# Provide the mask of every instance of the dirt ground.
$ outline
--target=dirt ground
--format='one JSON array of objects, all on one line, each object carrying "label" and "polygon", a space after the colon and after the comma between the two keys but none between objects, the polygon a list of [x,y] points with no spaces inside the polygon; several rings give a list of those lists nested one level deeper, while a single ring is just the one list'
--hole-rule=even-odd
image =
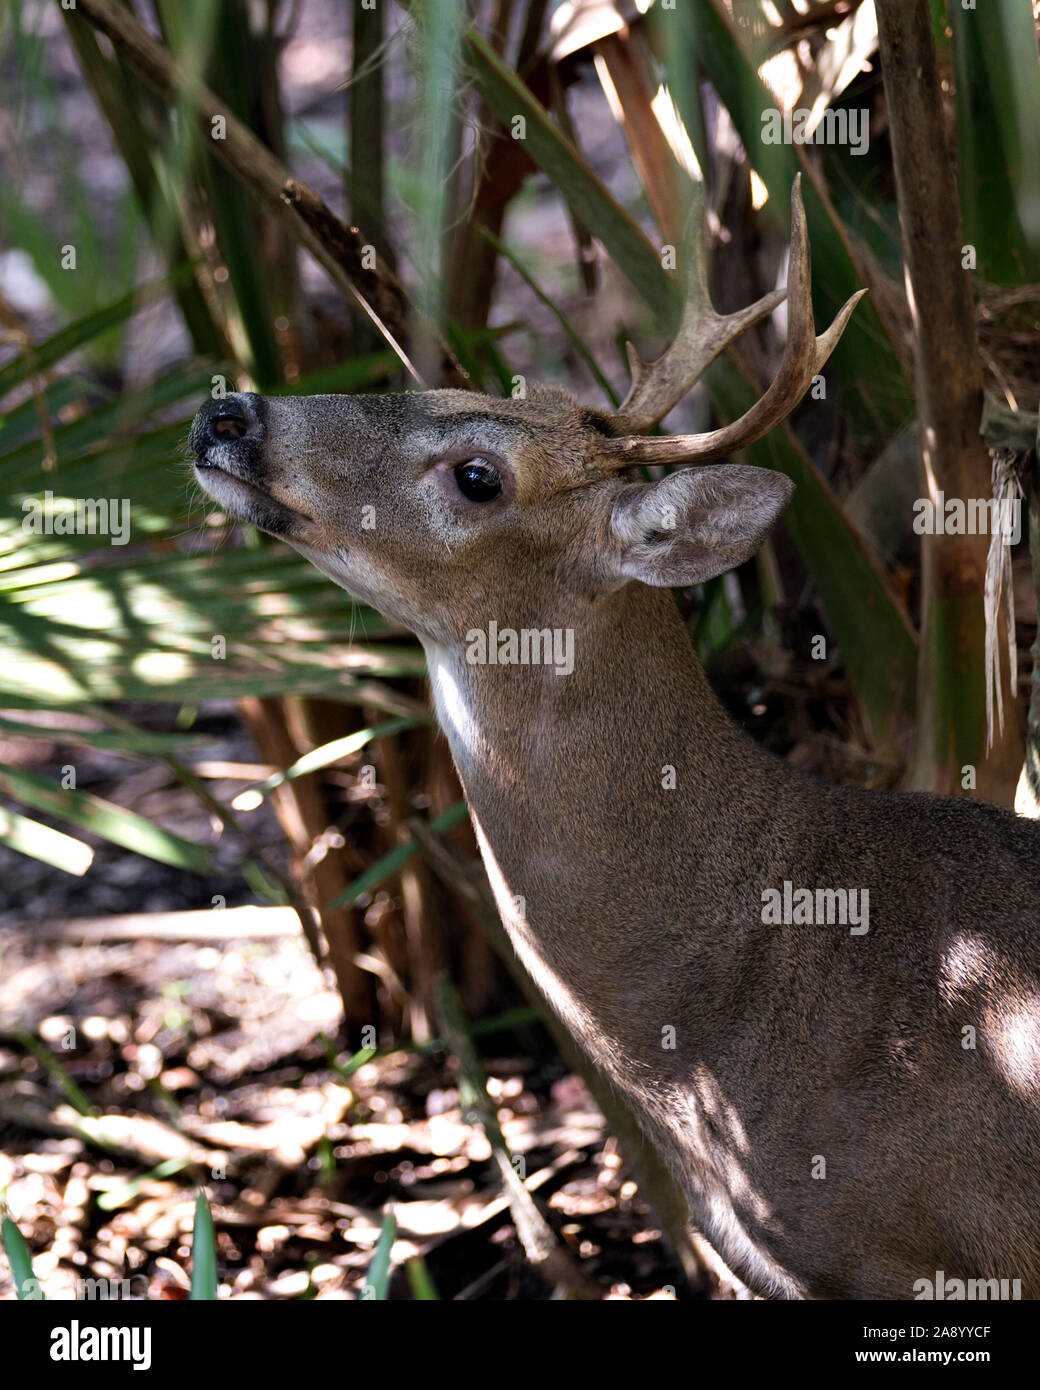
[{"label": "dirt ground", "polygon": [[[84,1297],[84,1280],[115,1280],[126,1295],[153,1298],[186,1298],[196,1184],[205,1187],[214,1212],[221,1296],[252,1299],[357,1298],[385,1215],[391,1209],[398,1220],[390,1297],[410,1297],[407,1260],[421,1255],[441,1299],[549,1299],[553,1292],[524,1257],[484,1131],[463,1118],[453,1061],[438,1047],[380,1055],[347,1075],[350,1058],[334,1046],[341,1005],[297,935],[261,942],[167,942],[145,939],[105,944],[43,939],[11,927],[1,930],[0,1020],[0,1188],[33,1253],[34,1270],[48,1298]],[[565,1072],[535,1025],[522,1033],[532,1057],[519,1055],[513,1028],[483,1038],[484,1060],[505,1137],[560,1242],[610,1298],[691,1297],[581,1080]],[[0,1300],[13,1297],[10,1271],[0,1259]]]}]

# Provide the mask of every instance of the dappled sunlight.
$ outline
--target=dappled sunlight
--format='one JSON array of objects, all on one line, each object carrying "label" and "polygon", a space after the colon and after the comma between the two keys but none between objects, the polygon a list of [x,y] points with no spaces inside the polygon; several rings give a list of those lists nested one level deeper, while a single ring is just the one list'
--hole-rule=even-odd
[{"label": "dappled sunlight", "polygon": [[995,955],[988,943],[976,937],[959,933],[942,956],[942,970],[939,980],[940,994],[946,1004],[951,1005],[961,1000],[991,976],[997,963]]},{"label": "dappled sunlight", "polygon": [[976,935],[958,934],[943,956],[939,985],[940,996],[947,1008],[958,1013],[961,1026],[977,1026],[979,1045],[1006,1082],[1020,1094],[1034,1101],[1040,1100],[1040,997],[1032,981],[1023,981],[1014,967],[987,941]]},{"label": "dappled sunlight", "polygon": [[742,1159],[752,1154],[749,1139],[734,1102],[724,1093],[713,1073],[702,1066],[696,1068],[689,1089],[673,1098],[666,1123],[680,1149],[690,1145],[692,1135],[703,1135],[702,1148],[712,1154],[711,1169],[697,1169],[696,1182],[703,1188],[702,1199],[711,1223],[709,1228],[717,1249],[729,1263],[755,1272],[756,1279],[786,1296],[800,1296],[796,1283],[751,1234],[749,1223],[768,1225],[775,1235],[781,1235],[771,1203],[751,1182]]},{"label": "dappled sunlight", "polygon": [[513,946],[526,971],[568,1027],[584,1039],[590,1048],[598,1045],[603,1050],[601,1055],[620,1057],[620,1051],[614,1042],[605,1038],[597,1022],[547,960],[525,911],[519,910],[518,901],[506,879],[477,816],[472,814],[473,826],[496,904]]},{"label": "dappled sunlight", "polygon": [[984,1013],[983,1034],[987,1041],[989,1051],[1002,1075],[1015,1090],[1035,1103],[1040,1102],[1040,995],[1001,998],[1000,1004]]},{"label": "dappled sunlight", "polygon": [[142,654],[133,660],[130,668],[134,675],[149,684],[162,685],[168,682],[187,678],[191,675],[193,668],[191,660],[184,654],[179,652],[160,652],[156,651]]}]

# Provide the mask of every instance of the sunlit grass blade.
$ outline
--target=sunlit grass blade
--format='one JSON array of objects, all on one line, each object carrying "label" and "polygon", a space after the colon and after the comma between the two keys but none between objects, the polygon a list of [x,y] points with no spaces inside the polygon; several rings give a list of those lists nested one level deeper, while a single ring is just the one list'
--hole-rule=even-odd
[{"label": "sunlit grass blade", "polygon": [[170,1177],[190,1166],[191,1160],[186,1158],[172,1158],[162,1162],[124,1184],[102,1193],[96,1198],[96,1206],[103,1211],[115,1210],[133,1201],[149,1183]]},{"label": "sunlit grass blade", "polygon": [[262,783],[239,794],[232,803],[235,809],[253,809],[267,796],[279,787],[308,773],[319,770],[353,754],[377,739],[390,736],[424,724],[431,725],[433,720],[402,718],[381,725],[364,729],[322,745],[304,755],[283,772],[274,774]]},{"label": "sunlit grass blade", "polygon": [[6,794],[39,810],[47,811],[138,854],[197,873],[205,873],[210,865],[210,851],[204,847],[157,826],[142,816],[80,790],[59,788],[42,776],[0,764],[0,787]]},{"label": "sunlit grass blade", "polygon": [[89,869],[94,857],[93,849],[80,840],[24,816],[8,808],[0,807],[0,842],[17,852],[75,876],[82,876]]},{"label": "sunlit grass blade", "polygon": [[335,1046],[331,1038],[322,1033],[320,1037],[329,1066],[344,1080],[349,1080],[357,1070],[378,1055],[378,1048],[361,1048],[345,1063],[340,1063],[337,1059]]}]

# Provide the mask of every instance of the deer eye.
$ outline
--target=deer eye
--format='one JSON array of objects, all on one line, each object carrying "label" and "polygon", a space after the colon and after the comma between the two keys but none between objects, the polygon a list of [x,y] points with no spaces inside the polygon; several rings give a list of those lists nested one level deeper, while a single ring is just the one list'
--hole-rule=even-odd
[{"label": "deer eye", "polygon": [[487,502],[496,498],[502,493],[502,480],[498,469],[486,459],[475,458],[464,461],[455,467],[454,476],[460,492],[469,500],[476,502]]}]

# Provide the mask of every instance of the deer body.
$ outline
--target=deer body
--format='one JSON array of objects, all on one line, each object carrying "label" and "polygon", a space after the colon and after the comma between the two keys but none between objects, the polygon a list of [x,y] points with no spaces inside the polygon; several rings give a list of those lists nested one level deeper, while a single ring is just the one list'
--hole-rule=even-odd
[{"label": "deer body", "polygon": [[[434,698],[470,803],[504,923],[523,964],[603,1072],[628,1096],[685,1188],[695,1224],[750,1287],[779,1297],[912,1298],[915,1281],[935,1276],[1020,1278],[1027,1297],[1040,1297],[1040,1177],[1015,1152],[1040,1153],[1040,839],[1036,827],[987,807],[940,798],[890,795],[819,785],[757,749],[730,721],[709,690],[671,597],[633,584],[576,629],[600,657],[561,682],[549,671],[517,688],[514,669],[469,667],[461,653],[431,653]],[[870,891],[870,929],[857,939],[842,925],[763,925],[761,884],[862,886]],[[976,1049],[962,1047],[966,1025],[979,1033]],[[668,765],[675,766],[675,788],[661,786]],[[675,1028],[674,1051],[663,1045],[667,1027]]]},{"label": "deer body", "polygon": [[[200,482],[234,513],[287,540],[351,593],[412,628],[425,646],[438,716],[454,754],[503,921],[519,957],[550,1003],[637,1114],[685,1189],[693,1222],[754,1291],[787,1298],[912,1298],[936,1279],[1019,1280],[1024,1298],[1040,1295],[1040,826],[971,802],[825,786],[759,749],[732,724],[710,691],[668,588],[702,582],[753,555],[792,493],[781,475],[742,466],[685,468],[649,484],[630,471],[633,461],[691,463],[738,449],[785,415],[819,369],[851,308],[818,340],[812,326],[804,225],[795,189],[787,351],[772,388],[742,420],[704,437],[626,438],[651,426],[688,387],[687,355],[700,367],[777,297],[723,321],[710,309],[699,273],[678,344],[649,370],[637,362],[635,387],[616,418],[602,417],[555,389],[512,402],[451,390],[382,397],[226,398],[200,410],[191,434]],[[474,639],[496,630],[562,632],[572,639],[573,665],[493,661]],[[796,890],[860,893],[857,921],[775,921],[764,904]]]}]

